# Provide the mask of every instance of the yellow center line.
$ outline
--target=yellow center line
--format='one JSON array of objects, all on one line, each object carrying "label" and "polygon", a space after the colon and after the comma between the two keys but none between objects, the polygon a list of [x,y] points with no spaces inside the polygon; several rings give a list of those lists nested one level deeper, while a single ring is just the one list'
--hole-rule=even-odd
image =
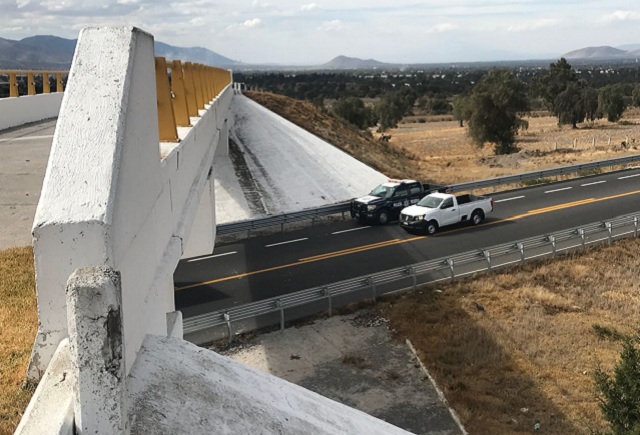
[{"label": "yellow center line", "polygon": [[299,259],[299,261],[312,260],[322,259],[328,256],[341,255],[350,253],[354,251],[359,252],[360,250],[364,250],[371,249],[388,245],[397,243],[398,239],[393,239],[386,241],[380,242],[368,245],[364,245],[339,251],[337,251]]},{"label": "yellow center line", "polygon": [[[250,276],[305,264],[360,252],[392,246],[414,241],[425,238],[425,236],[419,236],[406,239],[397,239],[360,246],[343,250],[330,252],[314,256],[302,258],[295,262],[258,270],[192,284],[185,286],[176,288],[176,290],[184,290],[211,284]],[[513,221],[536,215],[564,209],[633,195],[640,194],[640,190],[599,198],[591,198],[528,211],[526,213],[485,223],[480,226],[490,225],[507,221]],[[460,228],[449,232],[460,231],[467,228]]]}]

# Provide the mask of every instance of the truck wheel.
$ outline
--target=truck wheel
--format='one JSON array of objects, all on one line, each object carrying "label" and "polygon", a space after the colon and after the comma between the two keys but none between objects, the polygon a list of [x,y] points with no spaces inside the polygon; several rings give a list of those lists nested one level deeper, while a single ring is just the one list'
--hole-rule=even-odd
[{"label": "truck wheel", "polygon": [[377,221],[380,225],[384,225],[388,223],[389,219],[389,214],[388,210],[384,209],[381,209],[377,214]]},{"label": "truck wheel", "polygon": [[425,229],[425,233],[429,235],[430,235],[434,234],[437,230],[438,229],[438,225],[436,221],[429,221],[426,226]]},{"label": "truck wheel", "polygon": [[483,211],[479,210],[475,210],[472,214],[471,217],[471,221],[472,225],[479,225],[484,219],[484,215]]}]

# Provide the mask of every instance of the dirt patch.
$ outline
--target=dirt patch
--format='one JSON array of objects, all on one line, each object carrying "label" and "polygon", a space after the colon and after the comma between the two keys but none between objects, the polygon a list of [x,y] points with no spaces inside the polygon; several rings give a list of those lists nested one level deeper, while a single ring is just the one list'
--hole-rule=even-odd
[{"label": "dirt patch", "polygon": [[282,378],[417,434],[461,434],[460,429],[421,370],[420,366],[408,347],[391,339],[391,332],[388,327],[388,320],[369,310],[361,310],[354,314],[323,319],[299,328],[293,328],[258,336],[236,348],[226,349],[223,353],[246,364]]}]

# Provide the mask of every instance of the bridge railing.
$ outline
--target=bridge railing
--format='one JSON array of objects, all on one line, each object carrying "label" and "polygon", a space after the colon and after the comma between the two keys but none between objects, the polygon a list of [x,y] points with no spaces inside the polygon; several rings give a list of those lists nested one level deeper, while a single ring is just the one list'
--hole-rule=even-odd
[{"label": "bridge railing", "polygon": [[[640,162],[640,154],[624,157],[567,166],[500,177],[451,185],[447,187],[450,192],[470,191],[478,189],[503,185],[518,184],[528,181],[545,179],[551,177],[579,173],[589,173],[605,168],[620,167],[634,163]],[[283,229],[284,225],[289,223],[313,220],[326,216],[348,213],[350,209],[350,202],[344,202],[296,212],[285,213],[223,224],[217,226],[217,235],[223,235],[246,232],[249,237],[251,232],[257,230],[265,228],[279,226]]]},{"label": "bridge railing", "polygon": [[48,94],[54,92],[63,92],[68,71],[34,70],[0,70],[0,83],[9,87],[0,86],[0,98],[9,97],[18,97],[22,95],[27,95]]},{"label": "bridge railing", "polygon": [[183,63],[179,60],[168,61],[162,57],[156,57],[155,62],[159,136],[162,142],[179,142],[178,127],[191,127],[191,117],[196,117],[200,115],[199,110],[205,110],[214,97],[222,92],[232,81],[232,76],[230,71],[219,68],[188,62]]},{"label": "bridge railing", "polygon": [[[127,427],[126,377],[136,361],[145,335],[182,336],[181,314],[175,311],[173,273],[182,255],[191,250],[196,256],[212,251],[215,238],[212,168],[214,156],[227,147],[229,106],[232,98],[231,73],[194,66],[198,84],[178,98],[179,72],[184,75],[185,67],[169,70],[154,55],[154,43],[152,35],[133,27],[82,29],[60,108],[43,187],[32,227],[39,323],[27,376],[35,381],[60,366],[49,362],[54,358],[69,360],[74,396],[59,397],[41,407],[28,408],[23,421],[49,422],[54,414],[88,432],[121,433],[110,426]],[[160,136],[160,100],[172,121],[179,104],[196,100],[194,116],[189,116],[189,126],[175,126],[177,135],[173,140]],[[46,100],[46,96],[1,99],[15,102]],[[27,430],[23,433],[55,433],[51,431]],[[53,383],[42,388],[59,391]],[[33,403],[42,403],[35,394]]]},{"label": "bridge railing", "polygon": [[614,240],[629,237],[638,237],[640,212],[553,233],[440,258],[341,281],[208,313],[185,318],[182,324],[185,338],[200,344],[224,338],[232,339],[235,334],[278,324],[282,330],[285,326],[287,311],[296,308],[295,313],[289,311],[291,320],[326,312],[330,315],[335,307],[368,299],[373,300],[382,295],[405,290],[415,289],[419,285],[431,284],[441,281],[450,281],[463,277],[544,257],[553,257],[561,253],[600,243],[610,243]]}]

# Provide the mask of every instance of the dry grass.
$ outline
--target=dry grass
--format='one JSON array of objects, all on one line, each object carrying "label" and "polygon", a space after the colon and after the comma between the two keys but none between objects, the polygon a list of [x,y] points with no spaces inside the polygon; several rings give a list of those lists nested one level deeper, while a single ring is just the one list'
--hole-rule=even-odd
[{"label": "dry grass", "polygon": [[33,256],[32,247],[23,247],[0,251],[0,297],[2,304],[0,308],[0,434],[11,434],[15,429],[34,391],[34,387],[22,388],[25,378],[26,369],[37,327],[37,309],[35,291]]},{"label": "dry grass", "polygon": [[[532,263],[506,271],[436,287],[421,288],[418,292],[381,303],[382,314],[389,317],[391,326],[400,339],[409,338],[418,350],[420,357],[434,375],[452,406],[460,415],[467,429],[473,434],[532,433],[535,422],[539,422],[545,434],[578,434],[607,428],[596,403],[592,373],[598,365],[609,370],[618,359],[621,349],[620,341],[606,339],[606,334],[599,333],[594,326],[629,334],[637,330],[640,311],[640,271],[637,260],[640,249],[640,240],[629,240],[596,250],[590,250],[558,259]],[[486,311],[477,311],[474,302],[482,303]]]},{"label": "dry grass", "polygon": [[[444,293],[436,293],[429,289],[383,304],[383,313],[389,317],[398,336],[410,338],[472,434],[530,433],[535,421],[541,422],[541,432],[557,434],[582,433],[605,427],[595,401],[591,374],[598,363],[605,368],[612,367],[620,352],[620,342],[600,338],[606,329],[629,333],[637,328],[640,311],[638,254],[639,242],[634,240],[567,258],[528,265],[510,271],[439,287]],[[474,147],[457,123],[441,117],[423,122],[412,119],[387,133],[393,135],[389,144],[373,140],[323,113],[314,106],[281,97],[252,95],[259,102],[381,171],[393,177],[412,177],[427,181],[455,183],[575,163],[616,157],[638,151],[634,143],[627,149],[621,150],[620,142],[640,138],[640,113],[630,110],[618,126],[601,123],[580,126],[577,130],[556,127],[554,118],[541,116],[529,118],[530,128],[520,138],[518,145],[523,151],[509,156],[493,157],[490,146],[481,150]],[[0,251],[0,293],[3,303],[0,307],[0,434],[13,433],[34,389],[22,387],[37,321],[32,248],[18,248]],[[476,310],[473,301],[481,302],[487,310],[481,312]],[[345,363],[359,365],[357,358],[346,358]]]},{"label": "dry grass", "polygon": [[[457,121],[446,121],[419,123],[410,118],[388,132],[392,137],[389,145],[412,159],[412,178],[433,180],[443,184],[453,184],[592,161],[609,159],[640,152],[640,114],[636,108],[626,112],[622,122],[615,124],[600,121],[578,125],[577,130],[568,126],[558,127],[556,118],[548,116],[527,117],[529,128],[518,136],[516,144],[520,151],[511,155],[495,156],[491,144],[481,149],[474,146],[468,136],[466,127],[460,127]],[[625,148],[620,144],[624,141],[630,145]]]},{"label": "dry grass", "polygon": [[[410,338],[471,434],[513,434],[534,432],[534,423],[539,422],[541,432],[552,434],[585,434],[607,429],[595,399],[596,392],[592,374],[596,366],[611,369],[620,356],[621,344],[615,335],[634,332],[640,325],[640,270],[637,259],[640,252],[640,241],[632,240],[558,259],[532,263],[500,273],[439,286],[440,294],[431,287],[378,305],[400,339]],[[412,117],[386,133],[391,135],[389,146],[408,159],[403,176],[447,184],[476,180],[584,162],[608,159],[640,152],[640,110],[632,109],[626,112],[621,122],[614,124],[601,121],[572,128],[558,127],[555,118],[539,113],[528,118],[529,128],[518,137],[519,153],[496,157],[490,145],[480,149],[474,146],[457,122],[443,118]],[[486,309],[479,312],[473,302],[480,302]]]}]

